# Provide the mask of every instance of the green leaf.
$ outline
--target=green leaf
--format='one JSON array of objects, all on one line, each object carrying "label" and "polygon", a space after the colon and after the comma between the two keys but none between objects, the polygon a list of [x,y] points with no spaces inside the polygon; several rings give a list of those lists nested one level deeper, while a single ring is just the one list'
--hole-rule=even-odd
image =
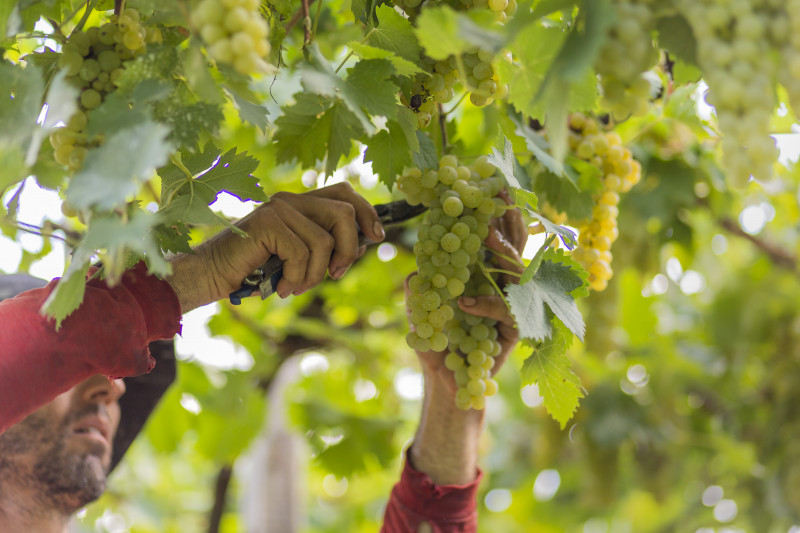
[{"label": "green leaf", "polygon": [[31,65],[24,69],[17,65],[12,65],[6,62],[0,62],[0,116],[2,120],[3,127],[0,131],[0,145],[6,143],[20,146],[33,132],[37,127],[36,121],[41,110],[41,104],[45,87],[39,68]]},{"label": "green leaf", "polygon": [[239,111],[239,115],[242,121],[248,122],[265,133],[269,124],[268,116],[269,112],[266,106],[251,102],[242,96],[236,91],[231,88],[226,88],[233,97],[234,103]]},{"label": "green leaf", "polygon": [[537,176],[534,186],[534,190],[558,211],[566,213],[571,220],[582,220],[590,217],[594,204],[593,195],[601,190],[602,186],[600,169],[589,163],[576,158],[569,158],[565,168],[567,177],[572,175],[573,179],[565,179],[549,172],[543,172]]},{"label": "green leaf", "polygon": [[282,108],[283,115],[276,119],[275,124],[277,128],[275,139],[278,151],[277,156],[278,163],[298,160],[303,167],[313,167],[318,159],[318,154],[322,156],[326,149],[326,140],[319,130],[315,128],[319,118],[333,104],[330,99],[320,97],[316,95],[301,92],[294,95],[295,104]]},{"label": "green leaf", "polygon": [[424,133],[418,130],[416,132],[419,145],[419,151],[412,153],[412,158],[414,162],[414,165],[422,170],[433,169],[437,169],[439,161],[436,148],[432,140]]},{"label": "green leaf", "polygon": [[51,80],[46,100],[47,112],[42,126],[46,129],[54,128],[58,122],[67,122],[77,108],[77,102],[79,95],[78,89],[66,81],[66,73],[60,70]]},{"label": "green leaf", "polygon": [[545,228],[547,233],[559,235],[564,245],[571,249],[577,245],[576,234],[566,227],[555,224],[545,217],[536,212],[530,212],[529,214],[541,222]]},{"label": "green leaf", "polygon": [[550,261],[543,262],[531,281],[523,285],[511,285],[507,287],[509,305],[518,325],[521,337],[539,340],[547,339],[552,334],[551,321],[546,312],[546,306],[575,335],[582,340],[585,332],[585,323],[570,292],[583,285],[583,281],[570,267]]},{"label": "green leaf", "polygon": [[427,55],[440,61],[452,55],[459,55],[477,46],[494,52],[501,48],[504,40],[499,33],[482,27],[465,14],[458,13],[448,6],[438,6],[424,9],[418,18],[415,32]]},{"label": "green leaf", "polygon": [[607,31],[616,18],[615,11],[608,0],[583,0],[581,5],[580,18],[573,26],[548,74],[548,78],[552,76],[570,84],[579,82],[592,67],[607,37]]},{"label": "green leaf", "polygon": [[522,275],[519,280],[519,285],[524,285],[532,280],[542,263],[545,253],[554,241],[556,237],[555,235],[550,235],[542,245],[526,267]]},{"label": "green leaf", "polygon": [[388,79],[394,71],[393,63],[385,59],[361,60],[349,71],[347,79],[348,92],[340,97],[352,111],[352,107],[348,100],[352,98],[352,105],[361,107],[369,114],[386,117],[392,119],[397,118],[397,96],[398,87]]},{"label": "green leaf", "polygon": [[379,177],[382,182],[391,190],[397,176],[402,172],[404,167],[411,165],[412,161],[410,149],[403,128],[396,122],[390,120],[387,124],[388,130],[382,130],[375,135],[366,142],[367,149],[364,155],[364,161],[372,161],[372,169]]},{"label": "green leaf", "polygon": [[553,338],[543,343],[524,361],[521,372],[523,384],[529,384],[536,383],[540,393],[544,400],[544,405],[548,412],[560,425],[564,429],[578,407],[580,399],[584,397],[580,378],[571,371],[572,363],[565,353],[569,346],[569,334],[561,325],[557,325]]},{"label": "green leaf", "polygon": [[415,112],[404,106],[398,106],[398,110],[397,121],[402,129],[409,147],[412,152],[419,152],[420,148],[420,142],[417,136],[418,131],[418,123]]},{"label": "green leaf", "polygon": [[527,174],[518,176],[517,171],[520,167],[514,155],[512,144],[508,139],[504,137],[504,142],[503,153],[498,152],[496,148],[492,146],[492,155],[488,157],[489,162],[496,166],[501,173],[505,178],[508,185],[515,189],[524,189],[529,191],[532,188]]},{"label": "green leaf", "polygon": [[681,15],[677,14],[674,15],[659,17],[656,21],[655,25],[658,32],[658,42],[660,47],[666,50],[672,55],[686,63],[693,65],[697,65],[697,43],[690,25],[688,21]]},{"label": "green leaf", "polygon": [[166,138],[169,132],[168,127],[149,121],[118,131],[109,137],[103,145],[89,151],[83,167],[73,178],[67,191],[67,199],[75,207],[79,209],[96,206],[107,211],[125,203],[128,197],[136,193],[140,184],[149,178],[157,167],[165,163],[172,149]]},{"label": "green leaf", "polygon": [[78,261],[75,256],[63,276],[42,306],[42,312],[56,320],[56,329],[60,328],[62,321],[79,307],[83,300],[85,292],[86,276],[90,266],[90,260],[86,258]]},{"label": "green leaf", "polygon": [[384,4],[375,9],[379,24],[369,32],[368,43],[373,46],[387,50],[413,63],[419,62],[421,49],[410,22],[395,11],[390,5]]},{"label": "green leaf", "polygon": [[425,72],[414,63],[388,50],[371,46],[356,41],[352,41],[346,44],[356,55],[363,59],[384,59],[390,61],[397,74],[401,76],[412,76],[415,74]]},{"label": "green leaf", "polygon": [[109,255],[125,256],[130,251],[147,258],[149,271],[161,275],[166,275],[171,272],[169,264],[165,261],[154,241],[150,230],[159,221],[157,216],[137,210],[127,222],[117,216],[96,217],[92,219],[85,235],[73,254],[72,261],[65,274],[43,305],[43,311],[55,319],[58,327],[64,319],[82,303],[85,286],[85,278],[92,258],[97,250],[105,249]]},{"label": "green leaf", "polygon": [[542,17],[558,11],[571,10],[577,5],[578,0],[540,0],[535,3],[535,5],[533,13],[535,17]]},{"label": "green leaf", "polygon": [[208,206],[215,201],[220,192],[225,191],[242,200],[266,201],[267,197],[256,178],[251,174],[258,167],[258,160],[242,152],[237,155],[234,148],[220,157],[220,151],[209,141],[202,152],[182,157],[181,163],[194,176],[191,180],[175,163],[158,170],[162,180],[162,208],[159,212],[165,220],[176,220],[188,224],[229,224],[228,220],[213,212]]},{"label": "green leaf", "polygon": [[518,117],[512,116],[511,119],[516,126],[516,133],[524,139],[528,148],[537,160],[542,163],[544,167],[554,174],[560,176],[565,176],[563,164],[552,157],[547,151],[548,145],[546,140],[528,127],[526,127]]},{"label": "green leaf", "polygon": [[537,118],[544,121],[546,109],[539,98],[539,91],[545,79],[547,73],[558,53],[561,43],[565,40],[565,35],[560,29],[535,25],[519,35],[512,45],[514,52],[514,63],[509,63],[505,61],[498,61],[495,66],[501,78],[508,80],[509,90],[508,101],[524,115]]},{"label": "green leaf", "polygon": [[275,137],[278,150],[278,162],[290,162],[297,159],[305,167],[313,167],[320,156],[326,156],[326,172],[329,176],[334,172],[341,156],[349,154],[352,140],[360,137],[364,132],[358,119],[344,104],[331,102],[331,100],[305,93],[295,94],[296,104],[284,109],[284,114],[274,122],[278,128]]}]

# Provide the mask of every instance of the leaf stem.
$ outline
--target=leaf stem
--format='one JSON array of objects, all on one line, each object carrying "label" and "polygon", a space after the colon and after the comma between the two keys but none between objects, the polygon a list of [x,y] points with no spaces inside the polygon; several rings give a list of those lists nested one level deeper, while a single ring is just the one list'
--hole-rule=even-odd
[{"label": "leaf stem", "polygon": [[320,16],[321,12],[322,2],[322,0],[317,1],[317,8],[313,25],[312,31],[312,35],[315,39],[316,35]]},{"label": "leaf stem", "polygon": [[[343,60],[340,63],[337,67],[334,72],[338,73],[339,71],[344,65],[350,57],[354,54],[354,50],[350,50]],[[362,45],[372,34],[376,29],[372,28],[361,41]]]},{"label": "leaf stem", "polygon": [[447,115],[454,111],[466,98],[468,94],[467,92],[464,92],[461,97],[456,104],[455,104],[448,110],[444,112],[444,115]]},{"label": "leaf stem", "polygon": [[87,4],[86,11],[73,30],[73,32],[82,30],[88,19],[92,11],[94,10],[98,0],[87,0]]},{"label": "leaf stem", "polygon": [[443,111],[441,103],[437,104],[439,118],[439,124],[441,133],[442,141],[442,153],[444,153],[448,145],[448,137],[446,127],[446,115]]},{"label": "leaf stem", "polygon": [[490,270],[481,262],[478,263],[484,275],[489,281],[503,301],[509,311],[511,310],[510,305],[502,291],[497,284],[490,274]]},{"label": "leaf stem", "polygon": [[[504,259],[510,263],[515,264],[519,266],[524,268],[525,266],[524,264],[517,260],[513,258],[499,252],[491,249],[492,248],[487,248],[488,251],[501,258]],[[514,274],[518,276],[520,275],[518,274]]]},{"label": "leaf stem", "polygon": [[185,166],[180,159],[175,156],[175,154],[170,154],[170,161],[181,170],[182,170],[187,177],[187,180],[191,180],[194,179],[194,175]]},{"label": "leaf stem", "polygon": [[485,272],[495,273],[499,273],[512,276],[519,278],[521,277],[521,273],[513,272],[508,270],[493,268],[487,268],[486,267]]}]

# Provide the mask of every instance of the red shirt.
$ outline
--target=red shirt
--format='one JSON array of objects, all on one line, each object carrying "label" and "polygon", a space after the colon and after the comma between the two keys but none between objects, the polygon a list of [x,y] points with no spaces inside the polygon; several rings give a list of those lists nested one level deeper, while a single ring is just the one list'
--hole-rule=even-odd
[{"label": "red shirt", "polygon": [[[63,321],[60,329],[56,332],[54,322],[42,316],[38,311],[54,287],[55,281],[41,289],[34,289],[0,302],[0,433],[57,396],[93,375],[102,374],[114,377],[129,377],[149,372],[155,363],[147,348],[149,341],[170,339],[180,331],[180,306],[176,295],[167,282],[147,274],[144,264],[140,263],[124,275],[121,284],[111,288],[97,278],[88,282],[83,302],[79,309]],[[407,459],[400,481],[393,489],[386,510],[381,533],[417,533],[420,523],[427,522],[435,533],[471,533],[476,531],[477,523],[475,496],[481,475],[478,471],[474,482],[465,486],[436,486],[425,473],[417,472]]]}]

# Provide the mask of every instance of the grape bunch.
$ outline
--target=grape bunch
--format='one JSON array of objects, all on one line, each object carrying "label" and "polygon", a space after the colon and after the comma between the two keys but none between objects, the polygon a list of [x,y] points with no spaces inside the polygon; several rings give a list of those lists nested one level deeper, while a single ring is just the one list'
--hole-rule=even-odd
[{"label": "grape bunch", "polygon": [[502,215],[506,208],[505,202],[496,196],[504,184],[495,174],[496,168],[484,157],[478,158],[472,166],[459,165],[456,156],[447,155],[440,160],[439,169],[422,171],[415,167],[398,178],[397,185],[412,205],[422,204],[430,208],[418,232],[418,240],[414,247],[419,272],[409,279],[411,294],[408,301],[413,329],[407,336],[408,345],[418,351],[448,351],[444,364],[454,373],[457,385],[456,404],[463,409],[483,409],[486,397],[497,392],[497,384],[490,377],[495,358],[500,352],[494,320],[469,315],[460,310],[456,302],[460,296],[490,294],[495,290],[481,269],[483,240],[488,236],[490,218]]},{"label": "grape bunch", "polygon": [[641,178],[641,164],[633,159],[630,150],[624,147],[618,133],[600,131],[597,121],[580,114],[575,114],[570,117],[570,130],[569,143],[576,156],[601,170],[603,189],[595,195],[591,218],[578,224],[579,233],[578,246],[573,253],[573,258],[584,266],[589,274],[588,280],[592,289],[596,291],[604,290],[613,274],[611,266],[612,259],[611,248],[619,233],[617,225],[619,194],[629,191]]},{"label": "grape bunch", "polygon": [[[477,106],[484,106],[492,103],[495,98],[504,98],[508,93],[508,85],[500,83],[492,65],[493,53],[476,48],[457,58],[453,56],[439,62],[424,55],[422,63],[427,73],[417,75],[414,80],[411,99],[401,98],[402,102],[416,112],[419,129],[429,126],[436,111],[436,104],[450,102],[455,97],[455,87],[461,80],[470,92],[470,101]],[[510,60],[510,55],[504,54],[505,60]]]},{"label": "grape bunch", "polygon": [[737,185],[744,185],[751,175],[761,178],[770,178],[778,153],[775,142],[770,136],[770,118],[776,102],[771,80],[777,77],[777,65],[771,59],[770,41],[765,36],[773,30],[767,24],[767,18],[756,9],[753,2],[722,3],[711,0],[682,0],[678,5],[691,25],[698,44],[698,59],[709,87],[708,102],[716,108],[719,128],[722,135],[722,162],[731,181]]},{"label": "grape bunch", "polygon": [[493,54],[487,50],[475,49],[462,55],[462,62],[466,71],[464,77],[467,87],[471,91],[470,100],[473,104],[480,107],[491,104],[495,98],[502,99],[508,94],[508,88],[506,84],[500,84],[496,73],[492,64]]},{"label": "grape bunch", "polygon": [[191,21],[208,47],[208,55],[217,62],[232,65],[237,72],[244,75],[266,70],[267,65],[264,60],[270,52],[271,47],[267,39],[270,28],[259,12],[260,0],[202,0],[192,12]]},{"label": "grape bunch", "polygon": [[606,42],[600,51],[595,62],[595,68],[600,77],[600,82],[602,89],[602,105],[617,118],[624,118],[630,115],[640,115],[645,113],[650,99],[651,84],[643,73],[649,70],[657,63],[659,54],[651,36],[654,18],[650,2],[646,0],[621,0],[613,3],[616,19],[609,29]]},{"label": "grape bunch", "polygon": [[79,108],[64,127],[58,128],[51,134],[50,139],[56,161],[72,170],[80,168],[91,144],[86,136],[87,112],[99,106],[106,95],[116,89],[116,84],[124,69],[123,62],[145,52],[145,42],[161,42],[160,30],[154,27],[145,28],[141,23],[139,13],[132,9],[127,9],[121,14],[112,16],[110,21],[99,27],[73,31],[63,46],[58,61],[58,67],[66,72],[67,80],[81,89]]}]

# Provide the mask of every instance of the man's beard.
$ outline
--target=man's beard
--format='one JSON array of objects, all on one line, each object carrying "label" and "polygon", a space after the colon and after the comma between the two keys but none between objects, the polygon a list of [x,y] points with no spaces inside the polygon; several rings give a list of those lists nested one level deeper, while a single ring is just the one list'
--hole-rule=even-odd
[{"label": "man's beard", "polygon": [[[104,448],[100,444],[88,451],[80,453],[67,450],[67,442],[72,433],[72,425],[82,417],[97,413],[97,405],[78,413],[71,414],[55,428],[53,422],[33,414],[17,425],[0,435],[0,491],[10,488],[4,479],[12,484],[21,482],[25,487],[35,488],[39,492],[40,503],[70,514],[101,496],[106,487],[107,465],[103,465]],[[34,462],[32,471],[24,472],[14,463],[14,455],[26,453],[35,450]]]}]

